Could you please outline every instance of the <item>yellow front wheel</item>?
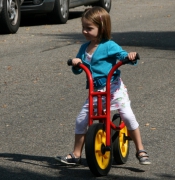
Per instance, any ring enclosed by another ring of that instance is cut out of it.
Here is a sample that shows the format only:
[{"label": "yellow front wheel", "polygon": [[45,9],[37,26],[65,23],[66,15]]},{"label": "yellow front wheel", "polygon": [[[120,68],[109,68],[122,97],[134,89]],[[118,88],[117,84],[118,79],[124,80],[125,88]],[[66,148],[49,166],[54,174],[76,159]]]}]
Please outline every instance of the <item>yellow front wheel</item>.
[{"label": "yellow front wheel", "polygon": [[105,151],[106,143],[106,133],[104,129],[104,124],[100,123],[98,123],[90,126],[86,135],[85,143],[85,147],[86,159],[89,167],[92,173],[96,176],[103,176],[107,175],[111,167],[112,161],[112,150]]}]

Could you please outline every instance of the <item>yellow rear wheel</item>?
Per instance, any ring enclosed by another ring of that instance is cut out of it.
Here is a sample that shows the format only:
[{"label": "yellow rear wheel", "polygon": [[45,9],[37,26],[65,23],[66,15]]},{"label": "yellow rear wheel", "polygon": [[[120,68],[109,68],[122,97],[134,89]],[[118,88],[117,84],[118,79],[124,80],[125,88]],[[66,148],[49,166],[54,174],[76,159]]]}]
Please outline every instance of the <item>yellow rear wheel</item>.
[{"label": "yellow rear wheel", "polygon": [[127,140],[125,140],[125,136],[128,136],[128,131],[126,127],[126,126],[121,130],[119,132],[119,146],[122,157],[126,157],[128,152],[129,145],[129,141]]},{"label": "yellow rear wheel", "polygon": [[[128,131],[126,125],[124,128],[119,131],[116,131],[112,130],[113,153],[114,159],[115,160],[117,164],[123,164],[127,162],[129,154],[129,149],[130,145],[129,140],[126,139],[127,136],[128,138]],[[113,123],[117,126],[119,126],[121,123],[122,122],[119,115],[117,114],[115,114],[112,121],[113,121]]]}]

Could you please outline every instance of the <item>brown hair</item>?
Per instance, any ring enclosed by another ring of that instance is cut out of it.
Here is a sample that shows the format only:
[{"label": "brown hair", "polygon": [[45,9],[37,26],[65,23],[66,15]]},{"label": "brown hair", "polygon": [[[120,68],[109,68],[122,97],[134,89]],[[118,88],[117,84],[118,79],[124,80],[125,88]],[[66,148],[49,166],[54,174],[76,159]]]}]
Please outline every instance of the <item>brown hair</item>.
[{"label": "brown hair", "polygon": [[95,25],[97,26],[99,30],[98,35],[99,40],[101,41],[102,39],[107,40],[111,39],[111,21],[109,13],[104,9],[102,7],[94,6],[96,7],[89,8],[85,10],[82,16],[82,18],[85,18],[90,21]]}]

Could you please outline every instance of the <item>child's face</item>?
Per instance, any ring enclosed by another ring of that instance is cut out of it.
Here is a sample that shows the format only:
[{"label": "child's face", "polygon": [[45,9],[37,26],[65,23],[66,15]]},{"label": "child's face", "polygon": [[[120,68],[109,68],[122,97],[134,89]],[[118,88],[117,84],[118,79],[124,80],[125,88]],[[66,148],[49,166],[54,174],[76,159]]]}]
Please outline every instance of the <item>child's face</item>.
[{"label": "child's face", "polygon": [[93,41],[97,41],[98,33],[98,27],[95,25],[90,21],[85,18],[82,18],[82,32],[84,36],[85,36],[87,40]]}]

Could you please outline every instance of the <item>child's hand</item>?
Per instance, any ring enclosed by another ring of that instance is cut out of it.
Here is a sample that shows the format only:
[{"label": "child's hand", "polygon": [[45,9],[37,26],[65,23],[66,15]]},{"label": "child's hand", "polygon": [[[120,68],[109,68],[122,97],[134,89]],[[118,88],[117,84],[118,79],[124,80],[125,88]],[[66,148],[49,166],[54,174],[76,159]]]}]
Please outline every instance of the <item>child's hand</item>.
[{"label": "child's hand", "polygon": [[72,61],[72,65],[75,66],[79,63],[82,63],[82,60],[78,58],[73,58]]},{"label": "child's hand", "polygon": [[135,60],[136,56],[137,53],[135,52],[132,52],[128,53],[128,59],[131,61]]}]

